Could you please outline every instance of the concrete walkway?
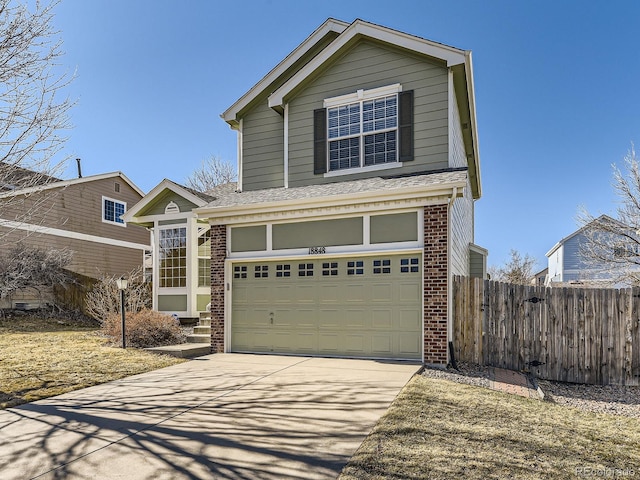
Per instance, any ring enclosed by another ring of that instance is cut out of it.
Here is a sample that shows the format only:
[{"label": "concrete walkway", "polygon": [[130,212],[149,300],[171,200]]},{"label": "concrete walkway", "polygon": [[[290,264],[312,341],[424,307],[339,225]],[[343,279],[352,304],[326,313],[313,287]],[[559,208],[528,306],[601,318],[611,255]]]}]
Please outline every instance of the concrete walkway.
[{"label": "concrete walkway", "polygon": [[335,478],[400,390],[419,368],[418,364],[320,358],[227,354],[218,354],[198,358],[186,363],[73,392],[0,412],[0,478],[7,479],[172,479],[296,479]]}]

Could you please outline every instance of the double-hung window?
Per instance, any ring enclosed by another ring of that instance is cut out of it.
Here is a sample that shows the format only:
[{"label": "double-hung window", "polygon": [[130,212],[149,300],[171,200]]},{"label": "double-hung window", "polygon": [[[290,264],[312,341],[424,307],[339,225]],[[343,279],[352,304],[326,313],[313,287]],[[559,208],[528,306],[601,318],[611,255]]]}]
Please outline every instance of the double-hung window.
[{"label": "double-hung window", "polygon": [[359,90],[354,93],[324,100],[324,109],[316,110],[315,125],[315,173],[333,172],[352,169],[373,168],[382,165],[396,164],[401,161],[412,160],[412,135],[413,99],[412,92],[402,92],[399,84],[368,90]]},{"label": "double-hung window", "polygon": [[113,223],[123,225],[125,224],[124,220],[120,217],[126,212],[126,203],[105,197],[103,197],[102,202],[102,217],[104,222]]}]

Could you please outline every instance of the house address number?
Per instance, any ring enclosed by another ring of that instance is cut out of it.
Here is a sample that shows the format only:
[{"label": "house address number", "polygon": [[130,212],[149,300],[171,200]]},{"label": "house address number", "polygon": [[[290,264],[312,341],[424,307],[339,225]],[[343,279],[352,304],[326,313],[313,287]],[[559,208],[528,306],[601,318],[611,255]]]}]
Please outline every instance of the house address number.
[{"label": "house address number", "polygon": [[322,246],[319,246],[315,247],[310,247],[309,249],[309,253],[310,255],[315,254],[325,254],[326,252],[326,247]]}]

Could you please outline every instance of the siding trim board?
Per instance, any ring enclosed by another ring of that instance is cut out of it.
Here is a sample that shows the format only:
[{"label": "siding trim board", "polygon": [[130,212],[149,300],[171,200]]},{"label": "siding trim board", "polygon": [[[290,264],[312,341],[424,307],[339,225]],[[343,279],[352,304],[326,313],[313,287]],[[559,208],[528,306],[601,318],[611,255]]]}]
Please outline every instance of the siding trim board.
[{"label": "siding trim board", "polygon": [[8,229],[25,231],[37,234],[54,235],[52,236],[68,238],[102,244],[140,250],[147,250],[152,249],[150,245],[141,244],[137,243],[120,240],[109,237],[103,237],[66,230],[38,225],[24,223],[0,219],[0,226]]}]

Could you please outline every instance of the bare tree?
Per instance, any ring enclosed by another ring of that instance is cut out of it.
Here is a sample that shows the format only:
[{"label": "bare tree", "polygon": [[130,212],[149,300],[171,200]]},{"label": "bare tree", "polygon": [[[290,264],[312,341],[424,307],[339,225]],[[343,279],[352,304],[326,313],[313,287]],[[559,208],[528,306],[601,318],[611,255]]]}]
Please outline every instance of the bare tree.
[{"label": "bare tree", "polygon": [[[38,186],[57,180],[56,175],[64,169],[65,160],[56,160],[67,139],[64,132],[70,128],[68,113],[74,103],[67,97],[59,98],[73,77],[61,70],[59,63],[62,55],[60,34],[52,25],[54,15],[53,11],[58,2],[54,1],[44,4],[39,0],[35,2],[12,0],[0,0],[0,192],[11,192]],[[15,198],[22,201],[20,196],[3,195],[0,212]]]},{"label": "bare tree", "polygon": [[523,255],[515,249],[511,249],[509,258],[503,266],[490,266],[489,273],[492,280],[523,285],[530,284],[534,275],[534,270],[536,263],[536,259],[528,254]]},{"label": "bare tree", "polygon": [[0,258],[0,298],[5,298],[22,289],[32,289],[40,293],[42,288],[63,285],[72,279],[65,269],[73,258],[73,251],[62,249],[42,249],[31,247],[19,243]]},{"label": "bare tree", "polygon": [[237,175],[235,165],[216,156],[212,156],[202,162],[201,166],[190,175],[186,180],[186,186],[200,192],[207,193],[219,185],[236,181]]},{"label": "bare tree", "polygon": [[578,221],[583,228],[584,241],[580,244],[580,255],[592,278],[615,285],[625,285],[636,286],[640,285],[640,167],[633,144],[624,158],[624,169],[620,170],[614,163],[613,167],[613,189],[618,198],[617,219],[604,215],[596,218],[583,208],[578,214]]}]

